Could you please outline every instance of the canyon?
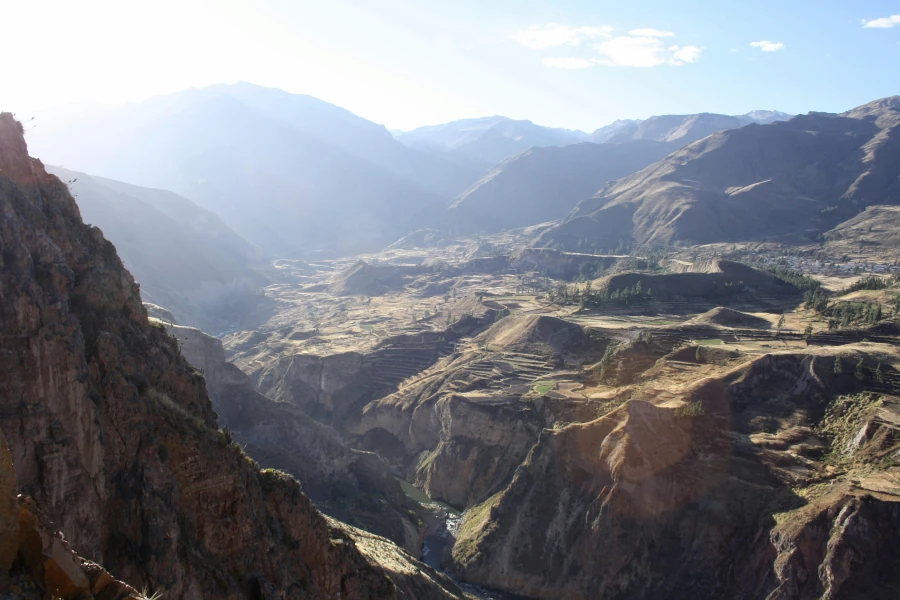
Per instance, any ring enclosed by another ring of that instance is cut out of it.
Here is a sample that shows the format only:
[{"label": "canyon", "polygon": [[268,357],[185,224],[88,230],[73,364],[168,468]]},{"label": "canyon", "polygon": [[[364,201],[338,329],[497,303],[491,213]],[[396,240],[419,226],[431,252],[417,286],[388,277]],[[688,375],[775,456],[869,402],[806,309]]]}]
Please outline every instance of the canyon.
[{"label": "canyon", "polygon": [[[26,597],[167,598],[513,598],[586,600],[590,598],[894,598],[900,590],[900,345],[900,269],[890,226],[896,209],[898,97],[875,101],[838,115],[757,115],[763,124],[704,117],[624,123],[602,144],[583,143],[580,134],[505,119],[481,120],[393,137],[320,101],[264,93],[241,85],[179,97],[174,111],[155,115],[169,144],[185,119],[193,128],[224,113],[244,123],[226,136],[242,143],[242,161],[260,147],[254,123],[282,147],[322,153],[317,192],[285,217],[275,199],[259,209],[266,219],[240,223],[248,206],[216,216],[222,191],[180,187],[183,196],[45,165],[28,154],[22,126],[8,113],[0,114],[0,352],[0,582]],[[354,169],[365,174],[377,194],[354,193],[345,205],[319,206]],[[300,107],[322,118],[342,118],[347,127],[330,139],[297,115]],[[196,174],[213,167],[224,190],[231,176],[203,141]],[[380,160],[362,168],[355,136],[378,149]],[[519,154],[510,141],[523,131],[539,140]],[[430,188],[417,179],[430,168],[447,176]],[[431,135],[443,145],[425,160],[417,154]],[[259,248],[242,236],[259,240],[269,227],[279,233]],[[477,180],[477,163],[502,160]],[[276,118],[294,128],[276,136]],[[230,194],[264,194],[266,185]],[[141,161],[119,163],[125,176]],[[138,129],[135,146],[152,145]]]}]

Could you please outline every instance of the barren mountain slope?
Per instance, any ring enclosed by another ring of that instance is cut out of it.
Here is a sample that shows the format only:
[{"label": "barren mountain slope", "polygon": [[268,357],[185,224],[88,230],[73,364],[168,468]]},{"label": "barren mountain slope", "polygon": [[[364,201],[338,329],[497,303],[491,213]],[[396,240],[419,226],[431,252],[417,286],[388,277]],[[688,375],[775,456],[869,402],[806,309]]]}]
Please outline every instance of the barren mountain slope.
[{"label": "barren mountain slope", "polygon": [[798,240],[813,238],[870,205],[900,203],[900,181],[897,177],[900,151],[900,96],[873,102],[838,116],[812,113],[768,125],[753,125],[714,134],[676,152],[661,161],[604,188],[593,199],[582,201],[561,224],[543,233],[539,243],[561,247],[604,248],[621,241],[663,245],[775,239]]},{"label": "barren mountain slope", "polygon": [[590,197],[609,181],[630,174],[662,158],[675,149],[678,145],[652,141],[607,144],[578,143],[562,147],[533,148],[512,157],[495,167],[453,201],[447,215],[452,227],[463,232],[484,231],[497,231],[527,226],[564,217],[579,201]]}]

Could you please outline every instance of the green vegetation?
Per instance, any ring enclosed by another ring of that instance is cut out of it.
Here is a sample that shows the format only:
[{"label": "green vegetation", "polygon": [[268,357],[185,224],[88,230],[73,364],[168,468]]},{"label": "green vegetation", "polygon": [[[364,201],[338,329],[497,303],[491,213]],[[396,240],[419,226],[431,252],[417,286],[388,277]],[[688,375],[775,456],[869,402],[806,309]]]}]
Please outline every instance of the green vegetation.
[{"label": "green vegetation", "polygon": [[499,503],[503,492],[499,492],[481,504],[472,507],[466,510],[460,524],[457,539],[457,543],[454,548],[454,556],[467,557],[473,555],[476,550],[479,534],[483,529],[489,519],[491,511]]},{"label": "green vegetation", "polygon": [[826,409],[825,414],[817,429],[817,433],[829,442],[830,450],[826,458],[829,462],[835,462],[845,458],[844,454],[849,443],[859,430],[861,424],[868,414],[882,404],[882,397],[878,394],[870,392],[865,392],[857,394],[839,397],[830,403]]},{"label": "green vegetation", "polygon": [[580,304],[587,307],[598,307],[608,304],[627,306],[639,301],[647,301],[651,296],[651,289],[644,290],[641,281],[629,287],[625,287],[613,290],[607,288],[601,291],[592,289],[592,282],[588,281],[584,287],[561,284],[555,289],[548,290],[548,299],[552,302],[564,305],[575,305]]},{"label": "green vegetation", "polygon": [[611,365],[617,349],[617,345],[613,343],[609,343],[600,362],[600,380],[604,382],[608,374],[608,370]]},{"label": "green vegetation", "polygon": [[685,418],[696,418],[706,415],[701,401],[694,401],[686,404],[675,409],[675,416]]},{"label": "green vegetation", "polygon": [[883,316],[883,312],[881,304],[877,302],[864,302],[842,301],[827,308],[823,313],[831,318],[835,323],[841,327],[847,327],[856,324],[874,324],[881,320]]},{"label": "green vegetation", "polygon": [[807,307],[819,313],[823,313],[827,309],[829,301],[829,293],[823,288],[817,288],[813,290],[809,290],[804,293],[804,301]]},{"label": "green vegetation", "polygon": [[889,278],[884,278],[874,275],[869,275],[864,277],[840,291],[838,295],[845,295],[856,291],[869,290],[879,290],[886,289],[899,282],[900,278],[896,273]]},{"label": "green vegetation", "polygon": [[556,385],[555,382],[543,381],[538,381],[534,383],[532,390],[538,395],[543,396],[555,388]]},{"label": "green vegetation", "polygon": [[723,345],[724,341],[720,339],[714,338],[708,339],[695,340],[695,343],[702,345]]},{"label": "green vegetation", "polygon": [[864,366],[864,361],[861,357],[855,368],[854,374],[857,379],[862,381],[868,377],[868,369]]},{"label": "green vegetation", "polygon": [[[829,295],[821,288],[804,293],[804,301],[807,307],[819,314],[829,318],[829,330],[841,327],[846,327],[857,324],[875,324],[883,318],[883,309],[881,303],[874,301],[852,301],[844,300],[833,303],[829,302]],[[882,284],[873,281],[884,281],[879,278],[870,278],[864,285],[875,286]],[[894,299],[895,313],[900,307],[900,295]],[[861,289],[884,289],[880,288],[862,287]],[[845,290],[842,294],[849,293]]]},{"label": "green vegetation", "polygon": [[803,290],[814,290],[821,287],[821,282],[814,278],[792,269],[780,266],[773,266],[764,268],[765,271],[770,273],[783,282],[791,284]]}]

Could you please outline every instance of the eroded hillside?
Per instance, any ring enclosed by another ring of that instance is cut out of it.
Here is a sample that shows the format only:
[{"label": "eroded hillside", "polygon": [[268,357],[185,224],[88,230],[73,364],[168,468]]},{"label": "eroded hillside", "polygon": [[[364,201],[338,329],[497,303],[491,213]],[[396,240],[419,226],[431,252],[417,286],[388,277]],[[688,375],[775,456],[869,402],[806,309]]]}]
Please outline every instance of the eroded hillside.
[{"label": "eroded hillside", "polygon": [[898,590],[891,542],[900,531],[900,471],[896,468],[900,355],[897,351],[900,289],[893,280],[841,279],[841,265],[830,267],[836,292],[783,266],[772,248],[758,249],[756,259],[766,270],[715,257],[719,246],[663,256],[602,255],[521,248],[514,235],[454,240],[429,233],[409,237],[380,254],[340,262],[305,265],[297,283],[272,286],[265,291],[284,310],[258,329],[227,335],[225,346],[259,391],[334,428],[352,447],[377,454],[397,475],[428,495],[417,500],[463,511],[461,524],[450,512],[445,531],[430,521],[423,546],[428,559],[461,580],[534,598],[653,597],[888,598]]}]

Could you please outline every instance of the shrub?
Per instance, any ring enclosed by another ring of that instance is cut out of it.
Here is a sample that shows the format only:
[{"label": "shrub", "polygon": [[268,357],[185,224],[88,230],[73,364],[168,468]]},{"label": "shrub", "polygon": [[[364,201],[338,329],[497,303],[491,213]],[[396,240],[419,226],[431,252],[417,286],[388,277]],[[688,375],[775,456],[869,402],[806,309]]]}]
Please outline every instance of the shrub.
[{"label": "shrub", "polygon": [[694,418],[700,417],[705,415],[705,411],[703,407],[702,402],[698,400],[686,404],[675,409],[675,417]]}]

